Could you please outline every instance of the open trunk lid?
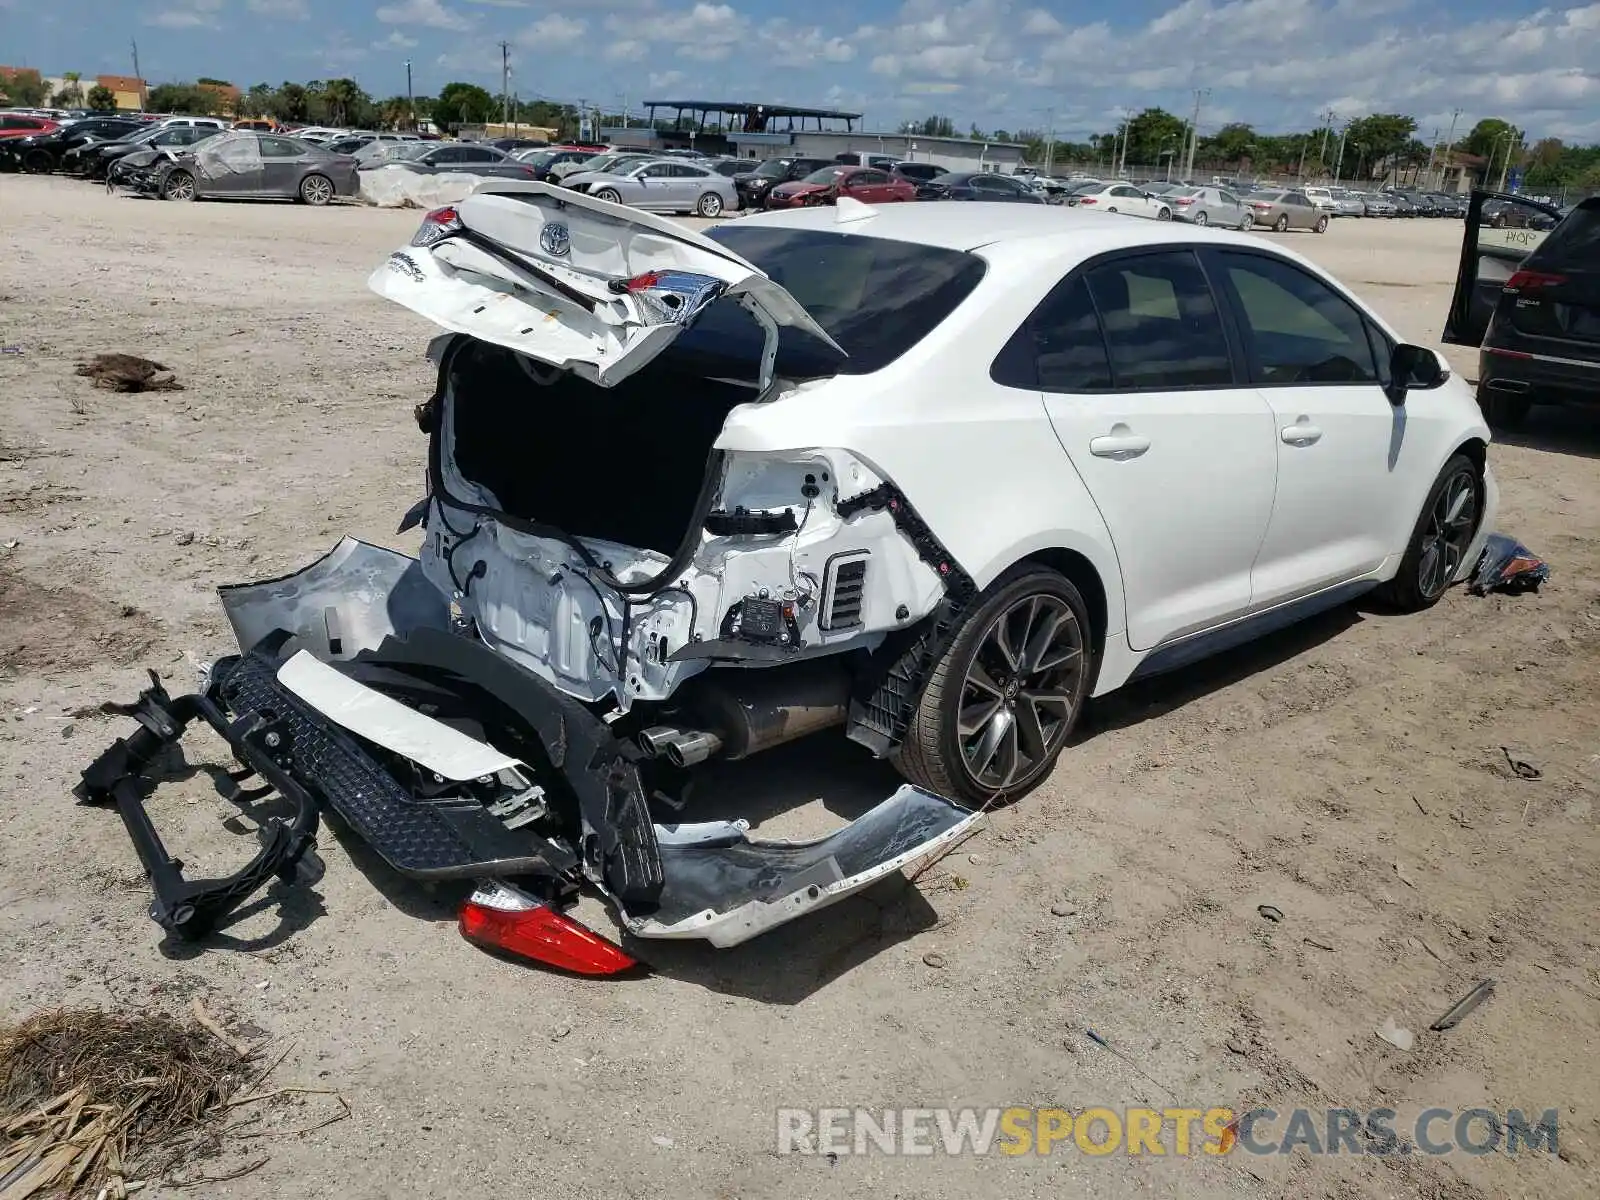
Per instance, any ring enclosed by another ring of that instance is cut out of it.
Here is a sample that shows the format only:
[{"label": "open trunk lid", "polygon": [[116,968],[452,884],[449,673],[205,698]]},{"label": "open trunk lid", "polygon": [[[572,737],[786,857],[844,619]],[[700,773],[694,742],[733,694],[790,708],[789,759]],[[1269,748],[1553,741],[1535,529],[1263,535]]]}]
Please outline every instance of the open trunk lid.
[{"label": "open trunk lid", "polygon": [[670,220],[542,183],[490,182],[458,204],[429,213],[409,246],[396,251],[369,279],[369,288],[449,330],[500,345],[607,387],[621,381],[655,358],[715,300],[735,297],[768,331],[766,381],[779,327],[800,328],[844,355],[844,351],[789,293],[752,264],[717,243]]}]

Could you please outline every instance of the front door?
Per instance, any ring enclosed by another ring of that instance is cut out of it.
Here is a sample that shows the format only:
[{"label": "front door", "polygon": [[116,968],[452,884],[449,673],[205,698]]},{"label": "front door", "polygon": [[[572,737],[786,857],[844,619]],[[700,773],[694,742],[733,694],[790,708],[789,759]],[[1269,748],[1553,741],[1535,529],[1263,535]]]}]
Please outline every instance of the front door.
[{"label": "front door", "polygon": [[1408,439],[1405,410],[1392,405],[1385,390],[1377,336],[1354,305],[1328,283],[1295,264],[1263,250],[1207,250],[1206,261],[1237,315],[1252,380],[1272,412],[1278,487],[1272,519],[1252,573],[1252,607],[1265,608],[1323,590],[1377,569],[1396,548],[1395,529],[1411,520],[1405,482],[1427,468],[1411,460],[1426,450],[1421,432]]},{"label": "front door", "polygon": [[1205,273],[1193,251],[1182,249],[1118,255],[1070,275],[1036,311],[1006,353],[1022,342],[1027,353],[1002,363],[1030,363],[1053,429],[1107,524],[1122,572],[1129,642],[1140,651],[1225,622],[1250,608],[1250,571],[1272,515],[1276,455],[1272,414],[1258,391],[1236,376],[1236,359]]}]

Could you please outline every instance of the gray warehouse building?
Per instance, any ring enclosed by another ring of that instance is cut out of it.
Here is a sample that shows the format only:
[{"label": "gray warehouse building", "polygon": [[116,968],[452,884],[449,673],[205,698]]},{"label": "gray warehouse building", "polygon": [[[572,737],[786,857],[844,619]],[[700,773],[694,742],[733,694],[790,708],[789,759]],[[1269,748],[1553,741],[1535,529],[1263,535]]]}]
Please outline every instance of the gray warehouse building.
[{"label": "gray warehouse building", "polygon": [[857,129],[862,113],[757,103],[645,100],[646,120],[642,127],[603,127],[600,135],[611,144],[643,150],[695,149],[712,154],[725,154],[757,160],[788,155],[829,158],[848,152],[890,155],[896,159],[935,163],[953,171],[985,169],[1008,173],[1023,162],[1024,148],[1021,144]]}]

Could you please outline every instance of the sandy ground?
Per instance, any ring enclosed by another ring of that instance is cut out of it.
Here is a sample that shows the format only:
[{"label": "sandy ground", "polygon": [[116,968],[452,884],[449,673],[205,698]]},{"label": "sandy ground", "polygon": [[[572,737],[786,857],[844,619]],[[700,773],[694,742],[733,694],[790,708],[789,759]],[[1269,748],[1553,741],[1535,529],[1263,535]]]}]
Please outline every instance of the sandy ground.
[{"label": "sandy ground", "polygon": [[[200,949],[160,948],[134,855],[114,815],[72,805],[75,773],[126,723],[84,713],[104,698],[131,699],[148,664],[187,688],[198,664],[232,649],[211,588],[298,568],[347,532],[410,549],[392,530],[421,487],[423,445],[409,411],[430,389],[422,323],[365,291],[365,275],[415,228],[416,213],[115,200],[76,182],[0,176],[0,344],[22,350],[0,360],[0,1003],[13,1016],[42,1005],[204,1001],[231,1023],[289,1049],[275,1080],[340,1090],[353,1116],[307,1136],[318,1101],[272,1114],[283,1134],[239,1144],[212,1171],[271,1157],[253,1173],[198,1194],[255,1198],[495,1195],[785,1197],[1036,1195],[1591,1196],[1600,1162],[1600,962],[1595,797],[1600,785],[1600,429],[1555,412],[1491,454],[1503,491],[1502,526],[1551,559],[1556,574],[1536,597],[1473,599],[1458,591],[1420,618],[1349,608],[1222,660],[1105,701],[1051,780],[913,888],[889,887],[735,951],[652,946],[653,976],[598,984],[517,967],[471,949],[451,928],[457,892],[409,887],[332,829],[323,833],[327,878],[313,891],[270,895],[247,920]],[[1045,1158],[778,1157],[773,1147],[778,1106],[1107,1105],[1559,1108],[1561,1156],[1154,1158],[1061,1151]],[[1438,337],[1460,232],[1453,222],[1351,222],[1292,238],[1422,342]],[[894,784],[889,771],[831,738],[723,774],[763,822],[837,820]],[[253,851],[252,823],[198,770],[160,791],[155,815],[192,863],[225,871]],[[96,391],[72,372],[80,357],[111,350],[146,354],[174,368],[187,391],[125,396]],[[1451,1033],[1427,1033],[1430,1021],[1483,976],[1497,980],[1496,996]],[[1419,1035],[1409,1054],[1373,1034],[1389,1017]],[[1539,781],[1514,777],[1502,746],[1540,767]],[[1128,1058],[1087,1040],[1092,1026]]]}]

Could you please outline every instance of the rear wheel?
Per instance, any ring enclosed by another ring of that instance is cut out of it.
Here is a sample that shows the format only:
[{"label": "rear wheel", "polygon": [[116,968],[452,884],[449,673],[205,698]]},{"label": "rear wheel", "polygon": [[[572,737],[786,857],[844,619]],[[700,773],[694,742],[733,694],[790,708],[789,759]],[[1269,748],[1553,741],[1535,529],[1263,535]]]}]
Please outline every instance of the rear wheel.
[{"label": "rear wheel", "polygon": [[1076,586],[1055,571],[1026,562],[1006,573],[989,588],[930,675],[894,760],[902,775],[920,787],[972,805],[1017,798],[1041,782],[1056,761],[1078,719],[1093,676],[1094,652],[1087,608]]},{"label": "rear wheel", "polygon": [[1418,612],[1435,605],[1456,575],[1476,534],[1482,513],[1483,481],[1477,465],[1465,455],[1456,454],[1445,465],[1428,494],[1396,576],[1379,591],[1380,598],[1402,612]]},{"label": "rear wheel", "polygon": [[1274,227],[1277,232],[1283,233],[1288,231],[1290,222],[1287,214],[1282,214],[1277,220]]},{"label": "rear wheel", "polygon": [[1494,429],[1508,431],[1517,429],[1525,422],[1531,410],[1532,402],[1527,397],[1481,390],[1479,394],[1480,407],[1488,424]]},{"label": "rear wheel", "polygon": [[162,186],[161,193],[162,199],[184,202],[193,201],[196,197],[196,187],[194,177],[187,172],[180,170],[171,173]]},{"label": "rear wheel", "polygon": [[1206,226],[1209,222],[1208,214],[1203,210],[1196,213],[1193,220],[1195,225],[1202,226]]},{"label": "rear wheel", "polygon": [[324,206],[331,202],[335,194],[335,188],[331,181],[325,176],[315,174],[306,177],[302,182],[299,189],[300,199],[309,206]]},{"label": "rear wheel", "polygon": [[701,196],[696,206],[695,213],[702,218],[716,218],[722,214],[724,206],[722,198],[714,192],[708,192]]}]

